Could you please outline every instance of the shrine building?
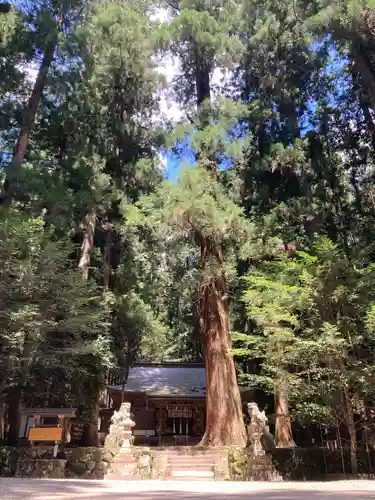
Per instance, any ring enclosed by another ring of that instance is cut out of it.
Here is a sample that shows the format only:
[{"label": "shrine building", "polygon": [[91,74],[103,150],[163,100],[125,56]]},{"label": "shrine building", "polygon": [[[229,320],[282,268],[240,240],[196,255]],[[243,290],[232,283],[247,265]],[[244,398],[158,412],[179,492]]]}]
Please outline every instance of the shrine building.
[{"label": "shrine building", "polygon": [[[204,433],[205,427],[205,400],[206,392],[205,369],[203,364],[195,363],[137,363],[130,368],[126,383],[122,385],[109,385],[108,392],[112,408],[119,409],[121,402],[126,401],[131,403],[133,418],[135,425],[133,432],[135,445],[165,446],[178,445],[191,445],[198,444]],[[252,389],[242,389],[241,394],[243,405],[252,400],[253,393]],[[108,432],[109,418],[102,422],[102,434]]]}]

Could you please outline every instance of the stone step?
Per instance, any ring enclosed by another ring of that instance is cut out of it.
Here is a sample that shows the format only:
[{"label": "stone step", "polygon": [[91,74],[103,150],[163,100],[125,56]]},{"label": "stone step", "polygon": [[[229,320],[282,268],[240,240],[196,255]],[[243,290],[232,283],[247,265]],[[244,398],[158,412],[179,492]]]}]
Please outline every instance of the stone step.
[{"label": "stone step", "polygon": [[168,466],[172,469],[181,470],[185,469],[190,470],[208,470],[212,471],[215,466],[215,464],[193,464],[177,463],[169,462]]},{"label": "stone step", "polygon": [[206,453],[198,451],[199,452],[191,453],[183,453],[176,451],[172,450],[168,450],[168,451],[159,452],[157,453],[162,453],[164,455],[173,455],[181,457],[213,457],[218,454],[218,450],[214,450],[208,451]]},{"label": "stone step", "polygon": [[167,455],[166,454],[167,459],[174,462],[179,463],[198,463],[196,464],[214,463],[216,462],[220,459],[217,457],[178,457]]},{"label": "stone step", "polygon": [[111,470],[110,468],[109,474],[122,475],[134,475],[136,471],[136,466],[135,464],[129,465],[124,465],[120,463],[112,463],[111,466]]},{"label": "stone step", "polygon": [[203,453],[188,454],[186,453],[176,453],[172,451],[169,451],[161,454],[171,456],[198,458],[214,457],[218,455],[218,452],[212,452],[203,454]]},{"label": "stone step", "polygon": [[170,457],[170,456],[166,458],[171,462],[175,463],[188,464],[203,464],[201,465],[208,464],[212,464],[217,462],[217,460],[215,459],[201,459],[197,458],[181,457]]},{"label": "stone step", "polygon": [[209,482],[214,481],[214,476],[204,476],[180,474],[178,475],[173,475],[169,476],[166,480],[190,482],[191,481],[205,481]]},{"label": "stone step", "polygon": [[173,460],[186,461],[206,462],[212,462],[217,461],[221,458],[217,456],[203,457],[198,457],[192,456],[194,457],[184,456],[180,456],[166,455],[169,459]]},{"label": "stone step", "polygon": [[167,478],[167,480],[172,481],[189,481],[187,482],[194,481],[204,481],[211,482],[215,481],[214,476],[192,476],[180,475],[178,476],[171,476]]},{"label": "stone step", "polygon": [[118,455],[114,457],[114,461],[115,461],[123,463],[133,463],[134,461],[134,456],[124,456]]},{"label": "stone step", "polygon": [[178,464],[170,463],[170,466],[171,470],[187,470],[208,471],[212,472],[214,465],[210,464],[202,466],[198,466],[198,468],[196,464]]},{"label": "stone step", "polygon": [[216,465],[211,463],[207,464],[193,464],[179,463],[169,462],[169,466],[172,470],[175,469],[202,470],[213,470],[214,466]]},{"label": "stone step", "polygon": [[163,451],[158,449],[158,454],[164,457],[169,463],[168,479],[172,480],[197,481],[205,480],[210,481],[214,481],[214,473],[213,469],[219,458],[217,450],[206,449],[202,450],[196,448],[192,449],[180,447],[182,448],[173,448]]},{"label": "stone step", "polygon": [[217,456],[216,458],[211,457],[207,458],[203,457],[204,458],[188,457],[179,457],[167,456],[168,459],[172,461],[184,463],[190,462],[199,463],[212,463],[218,460]]},{"label": "stone step", "polygon": [[161,448],[155,449],[155,453],[166,454],[194,456],[198,456],[217,455],[217,449],[212,449],[206,448],[208,449],[192,448],[189,449],[176,447],[170,447],[172,448],[167,448],[165,449]]},{"label": "stone step", "polygon": [[124,464],[133,464],[134,462],[134,457],[121,457],[115,456],[113,462]]},{"label": "stone step", "polygon": [[171,455],[168,454],[167,456],[172,459],[180,460],[184,460],[205,461],[214,461],[219,459],[219,457],[218,455],[206,456],[191,456]]},{"label": "stone step", "polygon": [[208,478],[212,480],[214,476],[213,472],[202,471],[192,470],[190,471],[185,469],[183,470],[172,470],[171,475],[172,478],[187,479],[193,478],[204,479]]}]

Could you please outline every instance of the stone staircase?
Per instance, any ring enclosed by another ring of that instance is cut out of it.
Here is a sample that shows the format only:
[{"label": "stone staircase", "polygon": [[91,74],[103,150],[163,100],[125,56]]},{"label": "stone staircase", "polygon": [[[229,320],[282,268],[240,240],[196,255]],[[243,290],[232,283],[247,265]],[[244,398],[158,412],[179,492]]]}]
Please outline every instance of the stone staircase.
[{"label": "stone staircase", "polygon": [[211,481],[215,479],[215,469],[220,462],[222,455],[221,451],[216,449],[209,449],[194,447],[173,446],[169,448],[159,447],[146,450],[138,447],[133,447],[131,451],[121,451],[115,458],[108,473],[105,478],[111,480],[128,480],[151,479],[174,480],[196,480]]},{"label": "stone staircase", "polygon": [[233,476],[229,471],[228,454],[228,449],[190,447],[186,446],[175,446],[170,448],[162,447],[149,448],[133,447],[128,450],[121,451],[115,458],[105,479],[116,480],[132,480],[149,479],[197,481],[229,480],[231,475],[233,480],[258,481],[270,481],[275,482],[284,480],[274,467],[270,458],[263,453],[249,456],[244,467]]},{"label": "stone staircase", "polygon": [[162,455],[168,464],[164,474],[163,479],[178,480],[214,480],[214,472],[219,456],[220,451],[213,449],[207,449],[195,447],[180,447],[177,446],[165,449],[157,449],[154,453],[154,461],[160,459]]}]

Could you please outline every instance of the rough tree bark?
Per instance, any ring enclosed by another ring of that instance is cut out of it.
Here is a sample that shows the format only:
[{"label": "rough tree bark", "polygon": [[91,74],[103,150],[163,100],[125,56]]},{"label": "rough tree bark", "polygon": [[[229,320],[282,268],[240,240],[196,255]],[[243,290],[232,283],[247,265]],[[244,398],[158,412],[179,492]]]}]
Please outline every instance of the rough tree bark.
[{"label": "rough tree bark", "polygon": [[[198,313],[203,344],[206,378],[206,426],[205,433],[200,443],[201,446],[246,446],[247,438],[243,417],[241,397],[238,386],[233,356],[231,352],[231,345],[229,329],[229,307],[223,265],[223,257],[221,247],[204,236],[189,220],[195,237],[195,242],[201,249],[201,265],[202,269],[213,263],[214,275],[200,285],[199,309]],[[209,105],[203,105],[211,100],[210,77],[210,61],[205,60],[198,44],[193,44],[194,53],[196,100],[198,113],[200,117],[200,129],[206,127],[209,123]],[[217,160],[207,155],[205,151],[200,151],[197,156],[199,164],[211,173],[213,177],[217,177]]]},{"label": "rough tree bark", "polygon": [[[351,57],[353,63],[351,69],[351,74],[354,88],[359,88],[359,96],[358,96],[360,105],[371,136],[372,145],[375,152],[375,126],[374,117],[372,109],[373,104],[372,103],[369,95],[366,88],[362,84],[360,80],[360,71],[356,63],[355,52],[352,51]],[[362,212],[362,208],[360,205],[359,211]],[[356,187],[354,186],[356,190],[357,199],[358,198],[357,191]]]},{"label": "rough tree bark", "polygon": [[94,447],[98,447],[100,443],[99,442],[99,426],[98,428],[100,406],[99,401],[100,393],[96,399],[93,405],[91,413],[91,417],[89,421],[85,423],[81,440],[81,446]]},{"label": "rough tree bark", "polygon": [[354,416],[352,404],[347,390],[345,390],[344,393],[345,397],[346,409],[346,420],[348,428],[350,440],[350,465],[352,470],[352,474],[358,474],[357,446],[357,434],[355,426]]},{"label": "rough tree bark", "polygon": [[28,334],[25,338],[22,352],[20,354],[20,358],[22,362],[19,368],[19,374],[16,382],[13,388],[9,391],[8,404],[8,415],[9,429],[7,443],[12,446],[16,446],[18,439],[18,433],[21,421],[21,415],[23,400],[23,394],[24,388],[28,380],[30,373],[30,369],[33,363],[34,355],[38,350],[38,342],[32,334]]},{"label": "rough tree bark", "polygon": [[375,69],[372,64],[366,49],[363,43],[360,39],[356,39],[352,45],[352,57],[356,65],[358,71],[361,76],[362,83],[366,91],[373,110],[375,110]]},{"label": "rough tree bark", "polygon": [[21,391],[19,387],[15,387],[9,395],[7,402],[7,421],[10,423],[7,438],[7,444],[10,446],[16,446],[18,441],[18,432],[21,421],[21,405],[22,395]]},{"label": "rough tree bark", "polygon": [[275,437],[276,447],[281,448],[292,448],[296,446],[293,437],[288,398],[288,393],[284,383],[280,381],[275,389],[275,412],[276,416],[275,431]]},{"label": "rough tree bark", "polygon": [[347,388],[345,387],[343,391],[346,413],[346,421],[350,439],[350,454],[351,470],[352,474],[357,475],[358,473],[357,446],[357,442],[356,429],[354,417],[354,413],[352,404],[350,396]]},{"label": "rough tree bark", "polygon": [[103,267],[102,269],[104,290],[108,290],[110,286],[111,274],[111,260],[112,246],[113,234],[112,227],[107,223],[106,232],[106,236],[104,249],[103,262]]},{"label": "rough tree bark", "polygon": [[96,226],[96,214],[94,210],[92,210],[85,216],[86,229],[83,237],[83,241],[81,247],[81,253],[79,261],[78,266],[82,271],[85,279],[88,279],[88,274],[91,256],[91,253],[94,247],[94,238]]},{"label": "rough tree bark", "polygon": [[7,205],[11,204],[14,193],[14,185],[16,182],[27,150],[29,139],[35,120],[36,113],[39,105],[44,87],[46,83],[49,69],[52,63],[57,42],[57,33],[52,33],[46,43],[44,51],[44,56],[26,109],[23,116],[17,141],[12,160],[7,172],[0,196],[0,205]]},{"label": "rough tree bark", "polygon": [[201,329],[204,346],[204,354],[206,377],[206,428],[200,446],[227,446],[232,445],[245,446],[247,441],[246,431],[243,419],[242,405],[237,380],[234,361],[231,351],[231,343],[229,331],[229,308],[222,266],[222,259],[220,250],[206,241],[202,247],[202,255],[203,265],[207,264],[207,259],[215,258],[217,266],[217,274],[201,285],[200,290],[200,305]]},{"label": "rough tree bark", "polygon": [[[91,254],[94,248],[94,239],[97,219],[95,211],[92,209],[87,214],[85,219],[86,227],[81,248],[81,253],[78,266],[82,271],[84,279],[88,279]],[[100,404],[99,406],[100,390],[97,395],[93,394],[94,400],[90,420],[85,423],[81,442],[81,446],[99,446],[99,430],[98,425]]]}]

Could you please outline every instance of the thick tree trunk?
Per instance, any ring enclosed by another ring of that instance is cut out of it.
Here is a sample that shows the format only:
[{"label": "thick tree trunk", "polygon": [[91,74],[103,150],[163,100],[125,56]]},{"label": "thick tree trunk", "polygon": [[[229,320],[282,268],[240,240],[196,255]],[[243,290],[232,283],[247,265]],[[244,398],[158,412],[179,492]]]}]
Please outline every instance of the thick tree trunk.
[{"label": "thick tree trunk", "polygon": [[210,72],[210,68],[202,54],[199,46],[194,46],[195,56],[195,70],[194,70],[196,94],[197,110],[200,117],[200,127],[206,127],[209,123],[209,109],[207,106],[203,107],[202,105],[211,101]]},{"label": "thick tree trunk", "polygon": [[375,128],[374,115],[372,110],[371,112],[372,105],[367,91],[364,87],[359,80],[360,72],[358,67],[357,67],[355,55],[353,52],[352,55],[353,63],[351,73],[353,84],[354,89],[357,90],[360,105],[371,136],[372,145],[375,152]]},{"label": "thick tree trunk", "polygon": [[8,421],[10,424],[8,436],[8,443],[13,446],[17,444],[19,427],[21,420],[21,412],[23,400],[23,389],[27,383],[32,365],[33,365],[35,353],[38,351],[39,343],[32,333],[30,333],[25,335],[23,349],[19,356],[23,363],[19,366],[20,372],[16,384],[11,391],[8,398]]},{"label": "thick tree trunk", "polygon": [[[91,210],[86,216],[85,220],[86,222],[86,227],[81,248],[81,254],[78,266],[83,272],[84,279],[88,279],[91,254],[94,248],[94,241],[96,225],[96,214],[94,210]],[[85,423],[81,443],[84,446],[99,446],[99,433],[98,424],[100,403],[99,405],[100,393],[95,395],[95,400],[93,405],[91,417],[89,422]]]},{"label": "thick tree trunk", "polygon": [[198,108],[206,100],[210,101],[210,72],[208,66],[202,61],[198,57],[198,61],[196,65],[195,75],[197,94],[197,102]]},{"label": "thick tree trunk", "polygon": [[371,135],[371,140],[374,151],[375,151],[375,125],[373,115],[374,117],[374,112],[370,112],[369,106],[361,102],[361,108],[363,112],[369,131]]},{"label": "thick tree trunk", "polygon": [[344,396],[346,411],[346,418],[347,426],[350,438],[350,451],[351,473],[357,475],[358,473],[357,447],[356,425],[355,425],[354,414],[351,399],[347,388],[344,388]]},{"label": "thick tree trunk", "polygon": [[1,399],[0,402],[0,441],[3,441],[5,438],[5,421],[6,405]]},{"label": "thick tree trunk", "polygon": [[280,382],[275,389],[275,412],[276,416],[275,435],[276,447],[281,448],[292,448],[296,446],[293,437],[288,398],[288,393],[284,383]]},{"label": "thick tree trunk", "polygon": [[[222,248],[203,236],[199,230],[192,227],[195,234],[195,239],[201,250],[201,267],[205,268],[214,263],[213,276],[203,283],[200,288],[199,309],[200,330],[203,344],[206,376],[206,428],[200,446],[246,446],[247,438],[243,417],[241,397],[238,386],[230,339],[228,301],[224,274]],[[199,44],[193,42],[194,58],[194,71],[197,105],[197,111],[200,118],[199,129],[203,129],[210,124],[210,113],[209,106],[204,106],[205,102],[209,103],[211,98],[210,75],[210,61],[204,55]],[[217,176],[217,159],[208,152],[203,150],[198,153],[198,163],[215,177]]]},{"label": "thick tree trunk", "polygon": [[14,184],[17,180],[28,146],[29,137],[33,127],[37,110],[39,105],[44,87],[46,83],[49,69],[52,63],[57,42],[57,37],[54,33],[47,42],[45,47],[43,59],[26,109],[24,113],[20,128],[19,134],[12,161],[8,169],[0,197],[0,204],[7,205],[11,203],[14,192]]},{"label": "thick tree trunk", "polygon": [[110,286],[111,272],[111,257],[113,234],[112,229],[109,225],[107,228],[103,259],[103,270],[102,268],[103,276],[103,282],[105,290],[108,290]]},{"label": "thick tree trunk", "polygon": [[21,392],[17,387],[9,397],[8,402],[8,410],[7,421],[10,423],[7,438],[7,444],[10,446],[16,446],[18,441],[18,433],[21,420],[21,401],[22,397]]},{"label": "thick tree trunk", "polygon": [[86,229],[85,231],[81,248],[81,253],[78,266],[83,272],[85,278],[88,279],[88,272],[90,263],[91,253],[94,247],[94,240],[96,224],[96,215],[94,210],[91,210],[86,216],[85,220],[86,224]]},{"label": "thick tree trunk", "polygon": [[232,445],[245,446],[247,440],[243,417],[241,399],[236,376],[234,361],[231,352],[231,345],[229,333],[228,308],[227,301],[222,292],[221,279],[212,279],[210,283],[202,285],[201,298],[201,315],[206,375],[206,429],[200,445],[205,446],[227,446]]},{"label": "thick tree trunk", "polygon": [[99,394],[92,410],[91,417],[89,422],[85,423],[81,440],[80,444],[83,446],[92,447],[96,447],[100,445],[99,438],[99,428],[98,426],[100,406],[99,401],[100,395]]},{"label": "thick tree trunk", "polygon": [[363,42],[358,39],[352,44],[352,56],[356,65],[357,69],[361,76],[362,83],[368,95],[369,100],[372,108],[375,112],[375,69],[372,64],[365,47],[364,48]]}]

